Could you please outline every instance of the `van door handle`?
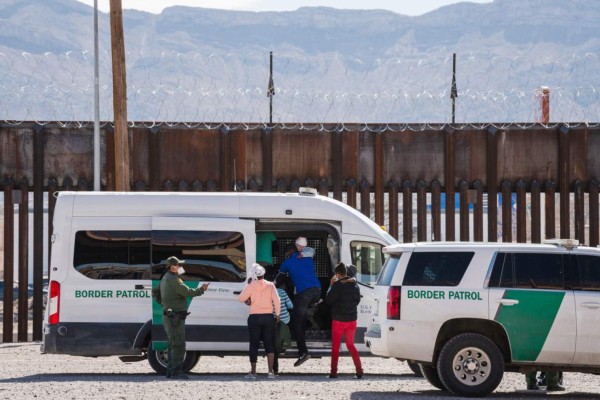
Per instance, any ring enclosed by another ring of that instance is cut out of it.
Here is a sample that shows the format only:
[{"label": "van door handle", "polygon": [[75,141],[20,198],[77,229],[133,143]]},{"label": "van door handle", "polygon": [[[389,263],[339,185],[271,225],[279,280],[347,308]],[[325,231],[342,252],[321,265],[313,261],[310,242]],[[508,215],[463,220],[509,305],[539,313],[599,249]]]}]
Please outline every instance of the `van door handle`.
[{"label": "van door handle", "polygon": [[136,284],[135,287],[136,290],[149,290],[153,288],[150,285]]},{"label": "van door handle", "polygon": [[586,302],[581,304],[581,307],[586,308],[592,309],[596,309],[600,308],[600,303],[594,302]]},{"label": "van door handle", "polygon": [[238,295],[241,294],[241,291],[234,291],[233,293],[234,295]]},{"label": "van door handle", "polygon": [[519,304],[519,300],[511,299],[498,299],[497,302],[503,305],[510,306],[516,305]]}]

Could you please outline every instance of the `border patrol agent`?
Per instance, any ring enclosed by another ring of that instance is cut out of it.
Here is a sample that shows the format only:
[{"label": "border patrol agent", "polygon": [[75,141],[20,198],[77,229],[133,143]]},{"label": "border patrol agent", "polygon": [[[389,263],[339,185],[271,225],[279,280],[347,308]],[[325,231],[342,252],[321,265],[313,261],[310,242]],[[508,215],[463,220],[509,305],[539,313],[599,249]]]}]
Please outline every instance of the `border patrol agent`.
[{"label": "border patrol agent", "polygon": [[186,262],[173,256],[166,260],[168,270],[161,280],[160,285],[153,289],[153,295],[158,303],[162,305],[163,309],[163,323],[168,339],[168,365],[166,375],[167,378],[176,379],[189,379],[189,376],[183,373],[182,368],[186,350],[185,327],[185,319],[188,315],[187,308],[187,297],[193,297],[202,295],[207,290],[209,283],[205,283],[200,287],[193,289],[188,288],[178,275],[184,273],[183,269],[180,265]]}]

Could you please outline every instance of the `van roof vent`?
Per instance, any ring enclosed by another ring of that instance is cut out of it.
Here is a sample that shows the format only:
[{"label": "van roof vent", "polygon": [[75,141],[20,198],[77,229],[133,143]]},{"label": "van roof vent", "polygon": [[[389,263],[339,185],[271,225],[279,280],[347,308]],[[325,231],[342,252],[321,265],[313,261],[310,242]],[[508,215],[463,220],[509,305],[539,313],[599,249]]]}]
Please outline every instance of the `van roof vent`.
[{"label": "van roof vent", "polygon": [[309,196],[316,196],[317,194],[317,190],[313,188],[307,187],[300,187],[299,189],[299,193],[300,195]]},{"label": "van roof vent", "polygon": [[575,239],[548,239],[544,241],[544,244],[550,244],[555,245],[559,247],[564,247],[570,250],[579,246],[579,241]]}]

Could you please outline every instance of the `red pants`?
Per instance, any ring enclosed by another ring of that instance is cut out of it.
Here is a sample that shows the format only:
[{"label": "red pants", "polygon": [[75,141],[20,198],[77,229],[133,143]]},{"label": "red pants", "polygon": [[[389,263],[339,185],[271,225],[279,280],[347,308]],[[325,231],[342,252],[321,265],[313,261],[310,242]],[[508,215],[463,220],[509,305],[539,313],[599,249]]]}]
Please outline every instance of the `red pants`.
[{"label": "red pants", "polygon": [[331,374],[337,374],[337,370],[340,348],[342,336],[345,336],[345,340],[346,346],[352,357],[357,373],[362,374],[363,372],[360,357],[354,343],[355,332],[356,332],[357,321],[351,321],[347,322],[334,320],[332,322],[332,331]]}]

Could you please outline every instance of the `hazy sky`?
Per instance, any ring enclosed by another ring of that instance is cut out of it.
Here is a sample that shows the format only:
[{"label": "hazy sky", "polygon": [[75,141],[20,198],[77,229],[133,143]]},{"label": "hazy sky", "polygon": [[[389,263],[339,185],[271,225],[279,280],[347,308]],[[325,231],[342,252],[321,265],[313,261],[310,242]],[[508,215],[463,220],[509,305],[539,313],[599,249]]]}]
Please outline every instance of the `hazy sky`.
[{"label": "hazy sky", "polygon": [[[137,9],[155,13],[159,13],[166,7],[177,5],[234,10],[255,11],[291,11],[303,6],[325,6],[343,9],[386,9],[401,14],[414,16],[428,12],[445,5],[462,2],[455,0],[368,0],[287,0],[122,0],[122,8],[127,9]],[[109,12],[109,0],[98,0],[99,9],[104,12]],[[473,3],[489,3],[493,0],[469,0]],[[77,0],[93,6],[95,0]]]}]

